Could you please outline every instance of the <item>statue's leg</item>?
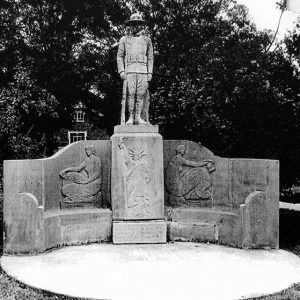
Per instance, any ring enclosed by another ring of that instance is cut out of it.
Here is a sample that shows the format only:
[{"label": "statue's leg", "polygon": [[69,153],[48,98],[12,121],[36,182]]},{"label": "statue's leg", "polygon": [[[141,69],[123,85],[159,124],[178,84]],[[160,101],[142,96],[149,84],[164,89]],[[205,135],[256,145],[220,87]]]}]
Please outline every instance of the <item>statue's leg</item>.
[{"label": "statue's leg", "polygon": [[132,125],[133,123],[133,114],[134,106],[136,91],[136,74],[132,73],[128,73],[130,74],[127,74],[127,83],[128,93],[128,97],[127,102],[128,100],[128,106],[129,118],[127,122],[125,123],[128,125]]},{"label": "statue's leg", "polygon": [[149,125],[151,125],[149,121],[149,112],[150,98],[150,94],[148,89],[147,89],[144,100],[142,114],[142,119],[146,121]]},{"label": "statue's leg", "polygon": [[140,124],[147,124],[141,117],[141,113],[143,105],[143,102],[145,98],[148,87],[147,74],[137,74],[137,90],[136,109],[136,119],[139,125]]},{"label": "statue's leg", "polygon": [[146,96],[143,100],[143,103],[141,111],[141,118],[144,120],[146,120],[145,106],[146,102]]}]

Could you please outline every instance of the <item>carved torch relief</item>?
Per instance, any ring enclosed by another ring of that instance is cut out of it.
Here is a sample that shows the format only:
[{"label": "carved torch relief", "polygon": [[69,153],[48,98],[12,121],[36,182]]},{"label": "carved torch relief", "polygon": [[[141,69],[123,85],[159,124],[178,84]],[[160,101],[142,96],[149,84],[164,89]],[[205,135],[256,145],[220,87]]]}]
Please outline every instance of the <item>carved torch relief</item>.
[{"label": "carved torch relief", "polygon": [[152,197],[151,188],[152,178],[149,158],[149,154],[146,153],[145,148],[135,148],[131,149],[126,146],[124,142],[124,138],[120,137],[118,142],[118,146],[121,152],[122,163],[123,165],[122,170],[125,189],[125,204],[127,212],[127,217],[138,218],[147,218],[151,213],[151,206],[153,205],[151,202]]},{"label": "carved torch relief", "polygon": [[212,187],[213,189],[211,173],[216,170],[214,161],[210,159],[206,159],[201,161],[192,161],[184,158],[185,150],[186,150],[184,145],[178,145],[175,150],[175,156],[172,157],[167,166],[165,173],[165,181],[166,189],[169,195],[168,201],[171,206],[184,205],[207,206],[212,204]]}]

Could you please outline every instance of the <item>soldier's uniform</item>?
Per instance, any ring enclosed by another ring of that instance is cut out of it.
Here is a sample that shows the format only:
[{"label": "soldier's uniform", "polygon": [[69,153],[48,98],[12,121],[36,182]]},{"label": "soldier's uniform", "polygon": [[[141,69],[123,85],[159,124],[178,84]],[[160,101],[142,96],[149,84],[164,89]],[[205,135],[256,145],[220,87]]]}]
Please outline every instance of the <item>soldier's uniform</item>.
[{"label": "soldier's uniform", "polygon": [[133,116],[133,112],[135,107],[135,118],[137,121],[140,117],[144,99],[146,95],[148,87],[148,74],[152,75],[153,69],[153,47],[150,38],[143,34],[142,30],[138,35],[127,35],[122,37],[119,43],[117,58],[118,70],[119,74],[124,72],[127,80],[128,102],[128,109],[130,116]]}]

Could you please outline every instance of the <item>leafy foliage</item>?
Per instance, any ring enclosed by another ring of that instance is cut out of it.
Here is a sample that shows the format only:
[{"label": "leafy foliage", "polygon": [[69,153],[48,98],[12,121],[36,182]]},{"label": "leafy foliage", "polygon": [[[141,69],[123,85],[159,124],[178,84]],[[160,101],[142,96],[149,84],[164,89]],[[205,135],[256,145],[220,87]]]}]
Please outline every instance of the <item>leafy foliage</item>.
[{"label": "leafy foliage", "polygon": [[39,88],[32,79],[29,78],[25,70],[20,69],[15,75],[15,81],[1,90],[0,113],[0,133],[2,145],[6,145],[1,154],[6,158],[22,158],[39,157],[46,154],[47,140],[47,134],[49,131],[49,125],[53,124],[57,118],[56,108],[58,103],[54,96],[50,94],[44,89]]},{"label": "leafy foliage", "polygon": [[[19,0],[6,0],[1,2],[0,25],[0,56],[1,102],[0,109],[8,117],[1,117],[1,133],[7,149],[2,151],[2,157],[30,157],[50,154],[55,146],[54,133],[71,125],[73,108],[78,101],[82,102],[90,113],[95,132],[99,128],[111,135],[113,126],[119,122],[122,84],[117,73],[116,62],[117,42],[125,31],[124,22],[132,12],[138,11],[144,14],[155,49],[155,73],[150,87],[151,97],[150,117],[152,123],[158,124],[165,139],[190,139],[202,143],[219,155],[233,157],[273,158],[281,160],[281,176],[283,189],[294,184],[299,176],[296,166],[300,159],[299,148],[299,24],[282,45],[278,44],[273,51],[267,51],[273,38],[272,32],[259,32],[249,18],[247,9],[233,0],[214,1],[210,0],[149,0],[145,1],[93,0]],[[277,3],[280,9],[284,10],[284,0]],[[27,147],[17,148],[18,141]]]}]

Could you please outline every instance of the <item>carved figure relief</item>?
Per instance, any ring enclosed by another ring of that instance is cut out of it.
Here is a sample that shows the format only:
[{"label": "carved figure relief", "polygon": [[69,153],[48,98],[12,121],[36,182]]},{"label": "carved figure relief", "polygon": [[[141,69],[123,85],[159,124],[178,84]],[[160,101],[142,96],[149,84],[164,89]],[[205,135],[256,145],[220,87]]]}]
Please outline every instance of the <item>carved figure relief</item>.
[{"label": "carved figure relief", "polygon": [[210,173],[215,170],[215,166],[213,160],[194,161],[188,160],[184,158],[185,149],[185,145],[180,145],[175,150],[176,154],[170,161],[167,166],[165,174],[165,183],[167,191],[169,194],[169,200],[170,204],[190,204],[199,205],[206,201],[211,200],[212,196],[212,179]]},{"label": "carved figure relief", "polygon": [[61,193],[64,198],[63,198],[62,202],[67,203],[71,203],[92,202],[95,198],[101,191],[102,178],[101,159],[95,155],[94,148],[91,144],[91,146],[86,146],[85,151],[87,156],[78,167],[70,167],[65,169],[61,171],[59,175],[63,180],[63,184],[61,189]]},{"label": "carved figure relief", "polygon": [[124,138],[122,137],[118,140],[118,145],[123,154],[124,162],[124,173],[125,180],[126,202],[126,206],[131,216],[137,217],[141,217],[150,214],[150,191],[149,184],[151,180],[151,176],[150,171],[147,160],[145,158],[146,154],[144,148],[138,149],[127,149],[124,143]]}]

